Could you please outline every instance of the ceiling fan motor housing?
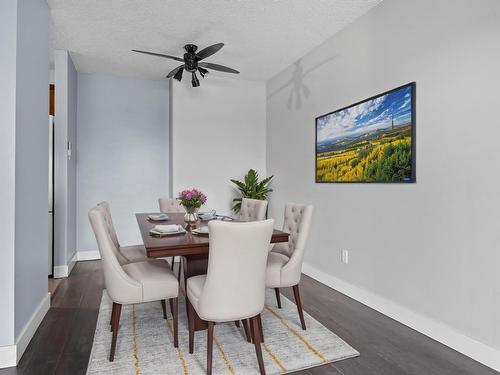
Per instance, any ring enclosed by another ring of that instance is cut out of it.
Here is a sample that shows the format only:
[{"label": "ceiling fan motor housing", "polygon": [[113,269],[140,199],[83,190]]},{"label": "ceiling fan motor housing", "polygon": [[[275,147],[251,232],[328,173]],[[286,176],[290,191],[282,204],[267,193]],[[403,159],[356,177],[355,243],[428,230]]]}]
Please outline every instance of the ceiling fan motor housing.
[{"label": "ceiling fan motor housing", "polygon": [[189,72],[193,72],[197,71],[198,67],[198,61],[196,57],[196,52],[198,48],[196,45],[192,44],[186,44],[184,48],[188,52],[184,54],[185,65],[185,69]]}]

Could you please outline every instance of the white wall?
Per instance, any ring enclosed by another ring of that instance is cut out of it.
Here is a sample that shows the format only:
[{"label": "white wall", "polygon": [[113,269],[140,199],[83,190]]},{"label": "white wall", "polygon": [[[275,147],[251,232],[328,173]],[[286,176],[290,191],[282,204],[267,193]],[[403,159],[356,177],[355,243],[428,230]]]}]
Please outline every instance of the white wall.
[{"label": "white wall", "polygon": [[[55,106],[55,166],[54,173],[55,181],[54,190],[55,194],[54,209],[54,263],[56,267],[68,267],[76,251],[76,147],[77,143],[76,134],[77,108],[77,73],[68,51],[57,49],[54,53],[55,67],[55,85],[56,89]],[[67,145],[69,141],[72,145],[72,154],[70,159],[67,155]]]},{"label": "white wall", "polygon": [[154,81],[122,78],[98,75],[78,74],[78,117],[77,172],[78,197],[77,202],[77,247],[79,251],[97,250],[96,243],[87,217],[89,209],[104,200],[109,201],[120,242],[124,245],[142,243],[134,213],[139,212],[158,211],[158,197],[169,195],[169,85],[167,80]]},{"label": "white wall", "polygon": [[17,0],[5,0],[0,3],[0,53],[1,57],[0,62],[0,111],[2,115],[2,123],[0,127],[0,156],[2,179],[0,186],[0,210],[1,214],[0,227],[0,247],[2,255],[0,266],[0,295],[2,299],[0,306],[0,365],[3,352],[2,348],[14,344],[14,305],[15,297],[14,293],[15,225],[15,158],[16,84],[16,48],[17,26]]},{"label": "white wall", "polygon": [[[316,208],[306,261],[314,269],[373,296],[378,296],[418,316],[421,321],[433,322],[464,340],[471,338],[465,351],[500,369],[500,358],[486,355],[488,348],[500,349],[500,244],[498,150],[499,124],[497,116],[500,79],[500,2],[491,0],[431,1],[387,0],[303,58],[267,83],[267,101],[268,173],[276,174],[271,213],[280,217],[285,201],[295,201],[314,204]],[[314,184],[314,161],[315,117],[411,81],[416,81],[417,183],[404,185],[370,184]],[[350,249],[350,265],[340,263],[340,248]],[[295,94],[300,91],[302,100],[297,103]]]},{"label": "white wall", "polygon": [[219,213],[230,214],[232,198],[236,196],[229,180],[231,178],[241,179],[250,168],[254,168],[263,176],[265,172],[265,87],[264,83],[230,79],[211,75],[201,81],[201,88],[190,88],[190,80],[185,78],[182,82],[172,82],[172,119],[173,169],[172,173],[173,183],[173,195],[177,196],[182,189],[195,187],[200,189],[209,196],[205,209],[216,209]]}]

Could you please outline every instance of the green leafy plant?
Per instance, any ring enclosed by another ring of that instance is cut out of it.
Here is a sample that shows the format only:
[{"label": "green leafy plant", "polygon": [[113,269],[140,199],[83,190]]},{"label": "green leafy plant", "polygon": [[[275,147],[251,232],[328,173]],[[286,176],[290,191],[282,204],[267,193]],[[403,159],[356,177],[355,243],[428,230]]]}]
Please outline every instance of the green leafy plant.
[{"label": "green leafy plant", "polygon": [[273,191],[268,187],[271,181],[274,176],[267,177],[260,181],[259,180],[258,173],[251,168],[245,176],[243,181],[232,179],[230,181],[235,184],[241,196],[233,199],[233,205],[232,210],[237,214],[240,210],[241,206],[242,198],[248,198],[262,200],[267,200],[269,193]]}]

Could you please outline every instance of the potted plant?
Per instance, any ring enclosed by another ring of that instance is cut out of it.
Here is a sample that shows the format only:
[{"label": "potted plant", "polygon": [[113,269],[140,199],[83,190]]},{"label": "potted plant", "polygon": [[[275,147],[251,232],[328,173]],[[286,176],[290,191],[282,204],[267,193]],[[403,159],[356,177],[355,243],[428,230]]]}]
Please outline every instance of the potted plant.
[{"label": "potted plant", "polygon": [[230,181],[235,184],[241,196],[233,199],[233,203],[232,210],[237,214],[240,210],[241,206],[242,198],[248,198],[262,200],[267,200],[269,194],[273,190],[269,188],[269,184],[274,176],[267,177],[260,181],[259,180],[258,173],[251,168],[245,176],[243,181],[232,179]]},{"label": "potted plant", "polygon": [[184,221],[189,224],[195,224],[198,220],[198,211],[201,206],[207,201],[207,196],[198,190],[194,188],[190,190],[185,190],[180,193],[178,199],[186,211],[186,213],[184,217]]}]

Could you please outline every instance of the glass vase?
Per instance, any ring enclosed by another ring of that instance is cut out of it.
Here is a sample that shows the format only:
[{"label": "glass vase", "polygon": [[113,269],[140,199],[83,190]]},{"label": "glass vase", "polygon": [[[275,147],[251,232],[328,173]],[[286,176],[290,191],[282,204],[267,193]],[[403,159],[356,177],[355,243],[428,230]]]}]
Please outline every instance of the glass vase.
[{"label": "glass vase", "polygon": [[199,219],[198,214],[198,208],[188,207],[184,207],[186,212],[184,216],[184,220],[187,224],[191,225],[195,224],[198,220]]}]

